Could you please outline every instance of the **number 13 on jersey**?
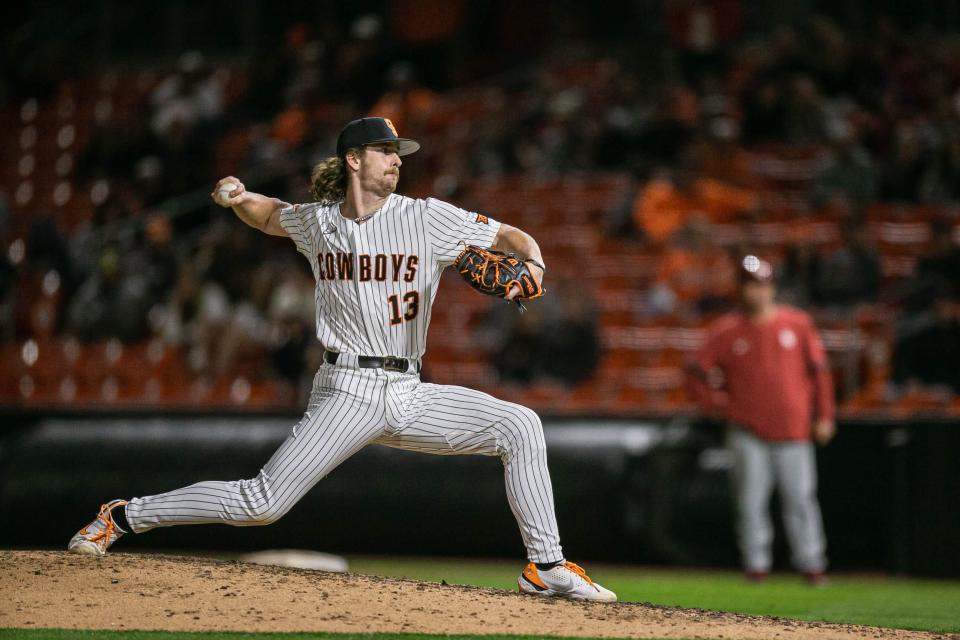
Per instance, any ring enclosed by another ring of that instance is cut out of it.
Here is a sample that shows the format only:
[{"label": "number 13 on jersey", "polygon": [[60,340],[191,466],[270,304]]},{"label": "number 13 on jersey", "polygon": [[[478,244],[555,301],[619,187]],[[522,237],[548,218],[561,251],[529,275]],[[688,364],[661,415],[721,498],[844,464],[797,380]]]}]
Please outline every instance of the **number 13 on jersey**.
[{"label": "number 13 on jersey", "polygon": [[388,297],[388,301],[390,306],[390,325],[396,325],[404,321],[410,321],[417,317],[419,309],[419,292],[415,290],[405,293],[401,298],[399,294],[395,294]]}]

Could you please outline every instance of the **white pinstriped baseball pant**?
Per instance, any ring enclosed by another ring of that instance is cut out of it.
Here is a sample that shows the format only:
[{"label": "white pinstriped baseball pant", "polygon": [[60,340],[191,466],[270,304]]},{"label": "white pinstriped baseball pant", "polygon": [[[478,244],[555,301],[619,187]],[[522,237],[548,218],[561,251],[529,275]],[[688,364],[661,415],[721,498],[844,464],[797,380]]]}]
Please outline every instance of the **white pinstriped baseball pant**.
[{"label": "white pinstriped baseball pant", "polygon": [[407,450],[443,455],[472,454],[500,456],[504,465],[507,498],[520,529],[530,562],[549,563],[562,559],[541,421],[533,410],[463,387],[422,383],[417,375],[324,364],[316,374],[308,407],[300,422],[255,478],[236,481],[206,481],[166,493],[131,499],[125,510],[131,529],[138,534],[157,527],[191,524],[222,523],[238,526],[270,525],[290,510],[316,483],[365,446],[374,443]]}]

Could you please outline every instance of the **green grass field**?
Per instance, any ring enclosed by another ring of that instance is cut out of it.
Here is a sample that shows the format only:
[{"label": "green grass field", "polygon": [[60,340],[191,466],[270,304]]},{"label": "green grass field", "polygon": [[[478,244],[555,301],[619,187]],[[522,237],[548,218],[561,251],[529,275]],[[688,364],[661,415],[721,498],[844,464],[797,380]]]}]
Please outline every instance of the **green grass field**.
[{"label": "green grass field", "polygon": [[[738,572],[620,567],[591,564],[586,567],[593,578],[617,593],[619,600],[817,621],[860,624],[940,632],[960,632],[960,582],[906,579],[866,576],[832,576],[830,584],[821,588],[811,588],[797,576],[791,574],[775,575],[763,584],[746,583]],[[349,559],[351,572],[448,583],[516,589],[516,579],[522,563],[442,560],[438,559],[397,559],[361,557]]]}]

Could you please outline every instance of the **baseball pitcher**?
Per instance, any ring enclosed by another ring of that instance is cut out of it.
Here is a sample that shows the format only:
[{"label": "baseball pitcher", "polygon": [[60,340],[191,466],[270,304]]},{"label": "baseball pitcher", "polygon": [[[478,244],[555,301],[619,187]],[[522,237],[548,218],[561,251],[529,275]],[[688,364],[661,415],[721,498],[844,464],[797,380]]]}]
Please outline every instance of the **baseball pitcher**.
[{"label": "baseball pitcher", "polygon": [[[325,348],[324,363],[316,373],[306,413],[257,476],[246,480],[202,482],[162,494],[107,502],[94,520],[75,535],[67,546],[71,551],[102,556],[123,533],[143,533],[157,527],[193,524],[222,523],[238,526],[268,525],[278,520],[319,481],[352,455],[371,443],[441,455],[474,454],[499,456],[503,462],[507,496],[530,559],[517,581],[524,593],[612,602],[617,596],[590,579],[581,567],[565,560],[560,543],[541,421],[534,411],[468,388],[422,383],[419,377],[433,302],[443,269],[455,263],[466,278],[470,269],[482,268],[478,282],[501,257],[510,261],[501,272],[521,270],[498,295],[514,301],[539,295],[544,268],[538,244],[524,231],[432,198],[414,199],[395,194],[403,157],[420,149],[418,142],[398,136],[390,120],[368,116],[348,123],[338,138],[337,155],[320,163],[312,172],[314,203],[293,205],[249,191],[233,176],[220,180],[212,194],[221,206],[230,207],[243,222],[267,234],[290,237],[314,273],[317,337]],[[461,256],[465,246],[510,252],[509,258],[491,253],[484,264]],[[218,190],[231,183],[236,187],[218,199]]]}]

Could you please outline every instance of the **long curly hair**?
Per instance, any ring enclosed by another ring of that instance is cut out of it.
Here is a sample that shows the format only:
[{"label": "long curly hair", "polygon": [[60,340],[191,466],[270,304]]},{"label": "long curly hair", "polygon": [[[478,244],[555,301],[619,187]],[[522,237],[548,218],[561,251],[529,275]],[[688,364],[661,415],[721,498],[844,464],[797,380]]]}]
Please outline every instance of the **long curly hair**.
[{"label": "long curly hair", "polygon": [[[343,156],[333,156],[322,161],[313,168],[311,175],[311,194],[317,202],[325,204],[333,204],[344,200],[348,177],[345,161]],[[358,154],[362,153],[363,148],[355,148],[345,151],[344,156],[353,153]]]}]

